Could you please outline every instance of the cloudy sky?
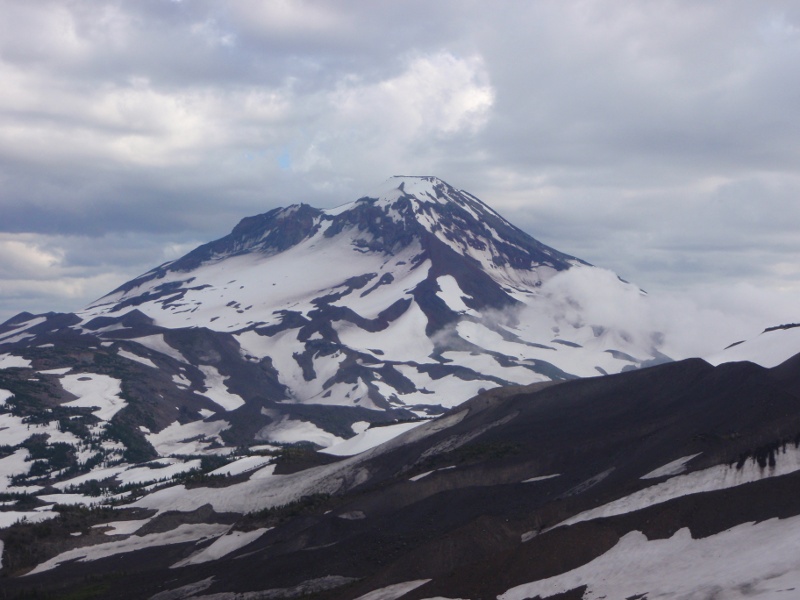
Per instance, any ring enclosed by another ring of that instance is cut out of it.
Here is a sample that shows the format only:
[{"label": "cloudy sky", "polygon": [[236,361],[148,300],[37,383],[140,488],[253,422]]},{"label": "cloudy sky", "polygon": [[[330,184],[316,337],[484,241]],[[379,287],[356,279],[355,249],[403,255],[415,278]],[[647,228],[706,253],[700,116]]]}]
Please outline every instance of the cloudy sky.
[{"label": "cloudy sky", "polygon": [[800,318],[800,175],[800,7],[796,1],[469,1],[135,0],[0,0],[0,321],[20,311],[76,310],[128,279],[203,242],[225,235],[242,217],[300,201],[327,208],[357,198],[395,174],[433,174],[475,194],[544,243],[615,271],[653,294],[696,309],[718,327],[756,328]]}]

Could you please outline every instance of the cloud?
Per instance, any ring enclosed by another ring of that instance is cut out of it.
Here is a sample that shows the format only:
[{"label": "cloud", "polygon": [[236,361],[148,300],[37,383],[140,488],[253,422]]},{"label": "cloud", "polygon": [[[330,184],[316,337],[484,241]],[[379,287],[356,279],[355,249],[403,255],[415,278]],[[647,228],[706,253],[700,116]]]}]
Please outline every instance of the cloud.
[{"label": "cloud", "polygon": [[647,294],[634,285],[621,282],[615,273],[606,269],[578,267],[555,274],[540,287],[540,297],[517,317],[531,324],[556,322],[563,329],[582,326],[603,328],[645,350],[654,347],[675,360],[696,356],[705,357],[716,353],[735,342],[755,337],[767,327],[797,319],[796,300],[800,285],[788,290],[763,289],[747,283],[723,284],[709,284],[682,291],[661,291]]},{"label": "cloud", "polygon": [[299,155],[293,166],[297,171],[308,172],[318,168],[331,172],[352,171],[356,160],[362,168],[398,169],[411,163],[420,169],[427,158],[424,146],[436,140],[473,135],[486,125],[495,95],[482,61],[478,56],[463,58],[444,52],[428,56],[418,56],[408,60],[400,74],[372,82],[353,75],[346,76],[319,100],[329,109],[319,112],[327,117],[317,123],[308,140],[296,139]]},{"label": "cloud", "polygon": [[[743,284],[780,291],[797,283],[800,171],[799,79],[793,75],[800,58],[800,8],[789,0],[771,2],[670,0],[658,3],[588,0],[482,3],[461,1],[382,3],[356,1],[119,2],[67,3],[56,0],[1,0],[4,18],[0,23],[0,232],[31,235],[24,242],[49,253],[54,239],[70,239],[59,259],[64,270],[89,259],[76,240],[110,258],[96,273],[135,274],[163,259],[162,247],[220,238],[242,217],[300,201],[327,207],[357,198],[392,174],[434,174],[475,194],[548,244],[615,271],[653,293]],[[142,242],[131,255],[116,251],[117,238]]]},{"label": "cloud", "polygon": [[60,265],[63,260],[63,252],[59,248],[49,249],[43,249],[36,243],[25,238],[29,236],[0,236],[0,277],[4,278],[18,276],[33,278],[40,276],[42,272]]}]

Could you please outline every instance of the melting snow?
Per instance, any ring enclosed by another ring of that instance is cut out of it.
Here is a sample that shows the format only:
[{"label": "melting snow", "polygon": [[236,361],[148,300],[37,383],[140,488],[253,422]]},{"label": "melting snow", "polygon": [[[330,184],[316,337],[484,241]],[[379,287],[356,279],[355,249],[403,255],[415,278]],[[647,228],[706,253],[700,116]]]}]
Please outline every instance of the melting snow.
[{"label": "melting snow", "polygon": [[724,598],[728,599],[761,598],[795,598],[800,587],[800,516],[782,520],[774,519],[759,523],[746,523],[704,539],[692,539],[688,529],[680,529],[671,538],[663,540],[649,540],[639,531],[628,533],[609,551],[581,567],[554,577],[517,586],[498,596],[499,600],[520,600],[536,597],[548,597],[586,585],[583,600],[635,598]]},{"label": "melting snow", "polygon": [[395,600],[415,589],[431,581],[430,579],[421,579],[391,585],[380,589],[374,590],[357,598],[356,600]]},{"label": "melting snow", "polygon": [[198,368],[205,374],[205,383],[208,389],[200,394],[210,399],[227,411],[234,410],[245,404],[245,401],[239,396],[230,392],[225,384],[225,378],[215,367],[208,365],[198,365]]},{"label": "melting snow", "polygon": [[692,459],[701,454],[700,452],[689,456],[682,457],[663,466],[654,470],[647,474],[642,476],[641,479],[658,478],[664,476],[670,476],[680,474],[686,470],[686,464]]},{"label": "melting snow", "polygon": [[78,397],[78,399],[64,403],[64,406],[81,407],[97,407],[92,413],[103,421],[110,421],[113,416],[128,404],[119,395],[121,391],[121,381],[107,375],[81,373],[73,375],[65,375],[60,381],[63,388],[68,392]]},{"label": "melting snow", "polygon": [[211,524],[183,524],[168,532],[150,534],[143,536],[132,536],[127,539],[78,548],[64,552],[53,558],[42,563],[27,574],[30,575],[43,572],[57,567],[60,563],[71,560],[79,562],[91,561],[117,554],[127,553],[149,547],[190,542],[197,542],[220,535],[229,529],[231,525]]},{"label": "melting snow", "polygon": [[0,355],[0,369],[15,368],[27,368],[31,366],[31,361],[22,357],[17,356],[9,354]]},{"label": "melting snow", "polygon": [[352,456],[379,445],[407,431],[424,423],[426,421],[417,421],[419,422],[402,423],[386,426],[373,427],[365,430],[353,437],[340,443],[331,446],[320,451],[329,454],[339,456]]},{"label": "melting snow", "polygon": [[734,487],[769,477],[784,475],[800,470],[800,450],[789,444],[785,452],[776,453],[776,467],[760,467],[754,459],[748,459],[741,469],[724,464],[682,475],[678,475],[658,484],[643,489],[605,505],[577,514],[556,526],[564,525],[627,513],[686,495]]},{"label": "melting snow", "polygon": [[158,369],[158,366],[151,360],[147,358],[139,356],[133,353],[126,350],[120,348],[118,351],[118,355],[122,357],[139,363],[149,367]]},{"label": "melting snow", "polygon": [[267,527],[246,532],[240,531],[233,531],[219,537],[207,547],[176,563],[170,568],[175,568],[190,565],[204,563],[221,558],[251,543],[256,540],[268,530]]}]

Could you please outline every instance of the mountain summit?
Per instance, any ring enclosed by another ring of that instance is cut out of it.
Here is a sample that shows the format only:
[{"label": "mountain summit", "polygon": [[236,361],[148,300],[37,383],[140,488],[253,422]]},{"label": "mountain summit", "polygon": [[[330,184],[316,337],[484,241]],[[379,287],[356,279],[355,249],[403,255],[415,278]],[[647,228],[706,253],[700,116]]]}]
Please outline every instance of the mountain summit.
[{"label": "mountain summit", "polygon": [[[389,179],[380,192],[333,209],[321,210],[301,203],[243,219],[228,236],[199,247],[179,260],[163,265],[125,284],[89,308],[92,314],[119,312],[130,306],[151,305],[184,289],[191,298],[200,278],[197,269],[212,270],[214,265],[224,264],[224,270],[253,267],[268,276],[278,274],[271,287],[256,290],[250,315],[265,309],[270,313],[258,317],[265,322],[275,319],[270,314],[292,302],[298,291],[306,297],[318,283],[321,290],[341,288],[338,300],[358,289],[364,297],[376,286],[388,285],[413,270],[426,277],[415,283],[417,293],[432,329],[453,319],[456,312],[429,300],[436,294],[436,277],[447,274],[463,293],[464,304],[472,309],[503,308],[520,302],[553,273],[581,263],[578,259],[554,250],[521,231],[471,194],[456,189],[437,178],[397,176]],[[219,316],[220,302],[202,294],[203,312],[212,315],[207,322],[198,322],[198,315],[186,316],[182,320],[221,329],[210,320]],[[146,313],[165,324],[174,322],[163,312],[184,314],[185,302],[170,302]],[[300,269],[276,269],[276,263],[305,265]],[[219,295],[227,303],[237,293]],[[247,255],[243,260],[227,261]],[[267,260],[280,254],[279,260]]]}]

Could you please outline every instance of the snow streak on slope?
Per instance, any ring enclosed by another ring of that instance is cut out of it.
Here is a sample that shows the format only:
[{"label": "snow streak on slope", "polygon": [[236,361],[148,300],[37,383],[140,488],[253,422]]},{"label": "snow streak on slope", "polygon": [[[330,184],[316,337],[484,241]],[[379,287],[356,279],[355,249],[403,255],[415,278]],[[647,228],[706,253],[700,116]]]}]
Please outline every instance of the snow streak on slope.
[{"label": "snow streak on slope", "polygon": [[609,551],[583,566],[554,577],[517,586],[499,596],[499,600],[521,600],[538,597],[546,598],[584,586],[583,600],[598,600],[614,598],[721,598],[732,599],[759,598],[764,599],[793,598],[800,587],[800,516],[784,520],[774,519],[760,523],[746,523],[704,539],[693,539],[688,529],[680,529],[670,539],[650,540],[638,531],[628,533]]},{"label": "snow streak on slope", "polygon": [[127,553],[150,547],[191,542],[198,542],[225,533],[231,527],[228,525],[212,524],[183,524],[172,530],[161,533],[154,533],[142,536],[132,536],[120,541],[115,541],[79,548],[65,552],[39,565],[28,574],[34,574],[53,569],[61,563],[70,560],[81,562],[96,560],[117,554]]},{"label": "snow streak on slope", "polygon": [[800,470],[800,449],[789,445],[775,455],[775,466],[761,467],[755,458],[748,460],[739,469],[734,465],[718,465],[706,469],[672,477],[664,482],[649,487],[607,504],[571,517],[558,525],[567,525],[585,521],[627,513],[686,495],[725,489],[758,481],[765,478],[781,476]]},{"label": "snow streak on slope", "polygon": [[109,421],[118,412],[126,406],[126,402],[120,397],[121,387],[120,381],[107,375],[89,374],[82,374],[78,375],[66,375],[61,378],[61,386],[70,393],[76,395],[78,399],[65,403],[64,406],[91,407],[95,408],[93,414],[103,421]]}]

